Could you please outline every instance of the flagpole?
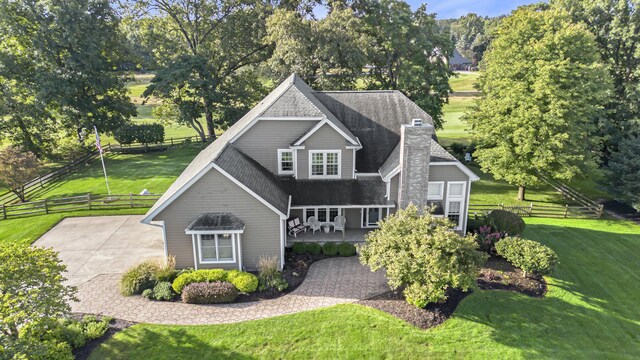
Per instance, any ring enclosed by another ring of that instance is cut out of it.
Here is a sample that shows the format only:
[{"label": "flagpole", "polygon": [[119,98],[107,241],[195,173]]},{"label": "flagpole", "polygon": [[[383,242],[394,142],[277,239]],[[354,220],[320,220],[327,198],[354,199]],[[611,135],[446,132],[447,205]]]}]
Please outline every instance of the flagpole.
[{"label": "flagpole", "polygon": [[106,185],[108,192],[109,197],[111,194],[108,179],[106,168],[103,155],[103,150],[101,146],[99,134],[96,126],[94,124],[94,128],[96,139],[96,145],[100,154],[103,170],[105,178]]}]

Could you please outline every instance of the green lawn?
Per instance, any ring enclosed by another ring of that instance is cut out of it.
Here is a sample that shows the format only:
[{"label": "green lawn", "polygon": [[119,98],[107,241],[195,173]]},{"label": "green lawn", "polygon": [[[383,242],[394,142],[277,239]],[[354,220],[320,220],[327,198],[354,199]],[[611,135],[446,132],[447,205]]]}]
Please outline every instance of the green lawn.
[{"label": "green lawn", "polygon": [[468,125],[461,120],[462,115],[470,109],[475,99],[470,97],[451,97],[448,104],[443,107],[444,119],[443,129],[437,131],[438,142],[444,146],[450,145],[452,143],[456,142],[466,144],[470,143],[469,138]]},{"label": "green lawn", "polygon": [[449,81],[451,87],[454,92],[459,91],[475,91],[474,86],[478,79],[481,73],[479,72],[468,72],[456,72],[456,76],[452,76]]},{"label": "green lawn", "polygon": [[528,226],[524,237],[542,242],[554,248],[561,260],[556,272],[548,278],[549,290],[545,298],[538,299],[507,291],[477,291],[462,302],[452,317],[442,325],[428,330],[420,330],[380,311],[355,305],[344,305],[269,319],[227,325],[185,326],[136,325],[116,335],[101,346],[91,355],[90,359],[175,359],[252,359],[256,358],[319,359],[382,359],[457,358],[510,359],[533,358],[566,359],[584,358],[597,359],[632,359],[640,357],[640,267],[637,256],[640,252],[640,227],[628,222],[601,220],[527,219]]},{"label": "green lawn", "polygon": [[[111,192],[117,194],[139,193],[146,188],[152,193],[160,194],[164,192],[200,150],[193,147],[180,148],[159,152],[153,152],[142,154],[113,154],[109,153],[105,155],[105,163],[107,170]],[[31,200],[53,197],[59,197],[79,195],[88,193],[103,194],[107,193],[101,162],[99,158],[94,160],[87,166],[79,169],[58,181],[30,194]]]},{"label": "green lawn", "polygon": [[503,181],[495,180],[492,175],[481,171],[479,167],[470,164],[466,164],[474,173],[480,177],[480,180],[472,183],[470,198],[470,204],[490,204],[494,205],[499,204],[512,205],[516,204],[521,205],[528,205],[531,203],[542,205],[563,205],[567,204],[567,200],[553,188],[545,184],[526,188],[525,201],[518,201],[517,198],[518,187],[509,184]]}]

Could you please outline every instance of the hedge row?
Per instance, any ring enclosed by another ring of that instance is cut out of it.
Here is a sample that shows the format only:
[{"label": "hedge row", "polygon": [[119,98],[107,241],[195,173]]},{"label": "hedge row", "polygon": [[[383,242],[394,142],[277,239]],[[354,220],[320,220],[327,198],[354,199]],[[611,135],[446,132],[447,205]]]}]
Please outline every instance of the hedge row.
[{"label": "hedge row", "polygon": [[114,137],[117,142],[123,145],[128,145],[134,143],[150,144],[155,143],[160,143],[164,142],[165,132],[163,125],[159,124],[127,124],[114,131]]},{"label": "hedge row", "polygon": [[352,256],[356,255],[356,248],[354,244],[347,242],[338,243],[332,242],[327,242],[322,245],[312,242],[295,242],[292,247],[292,251],[296,254],[305,254],[316,255],[323,254],[329,256]]}]

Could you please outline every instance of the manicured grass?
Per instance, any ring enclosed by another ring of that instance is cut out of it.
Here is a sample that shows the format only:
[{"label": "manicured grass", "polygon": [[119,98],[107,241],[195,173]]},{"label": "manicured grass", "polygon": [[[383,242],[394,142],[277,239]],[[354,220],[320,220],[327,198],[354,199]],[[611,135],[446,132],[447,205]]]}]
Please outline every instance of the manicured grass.
[{"label": "manicured grass", "polygon": [[640,251],[640,227],[629,222],[601,220],[528,219],[524,237],[542,242],[552,247],[561,258],[556,273],[547,278],[550,287],[545,298],[539,299],[504,291],[476,291],[462,302],[452,317],[442,325],[424,332],[380,311],[356,305],[344,305],[269,319],[225,325],[189,326],[136,325],[116,335],[98,348],[89,358],[96,359],[148,358],[159,359],[197,359],[206,358],[229,359],[276,358],[299,359],[316,358],[320,359],[393,358],[401,359],[436,358],[510,359],[525,358],[572,359],[576,358],[617,359],[631,359],[640,357],[640,275],[637,255]]},{"label": "manicured grass", "polygon": [[472,183],[470,198],[470,204],[490,204],[494,205],[498,204],[513,205],[528,205],[531,203],[542,205],[565,205],[569,201],[549,185],[543,184],[536,186],[527,187],[525,195],[525,201],[518,201],[517,198],[518,187],[509,184],[503,181],[495,180],[492,175],[481,171],[480,168],[471,164],[466,164],[474,173],[480,177],[480,180]]},{"label": "manicured grass", "polygon": [[444,120],[443,129],[437,131],[436,134],[438,137],[438,142],[444,146],[450,145],[452,143],[456,142],[466,144],[470,144],[468,125],[461,120],[462,115],[470,109],[475,99],[470,97],[451,97],[448,104],[445,105],[443,110],[444,114]]},{"label": "manicured grass", "polygon": [[[104,156],[112,194],[118,194],[139,193],[146,188],[152,193],[159,194],[163,193],[190,162],[200,150],[195,147],[187,147],[158,152],[153,152],[141,154],[113,154],[109,153]],[[53,197],[59,197],[79,195],[88,193],[101,194],[107,193],[101,162],[99,158],[92,161],[88,166],[79,169],[58,181],[30,194],[31,200]]]},{"label": "manicured grass", "polygon": [[30,217],[0,220],[0,246],[4,243],[16,243],[31,244],[58,223],[65,218],[71,217],[88,216],[121,215],[145,214],[148,208],[136,208],[134,209],[94,210],[87,210],[34,216]]},{"label": "manicured grass", "polygon": [[478,79],[481,74],[480,72],[469,72],[465,71],[463,72],[456,72],[456,76],[451,77],[449,81],[451,87],[453,91],[475,91],[474,86]]}]

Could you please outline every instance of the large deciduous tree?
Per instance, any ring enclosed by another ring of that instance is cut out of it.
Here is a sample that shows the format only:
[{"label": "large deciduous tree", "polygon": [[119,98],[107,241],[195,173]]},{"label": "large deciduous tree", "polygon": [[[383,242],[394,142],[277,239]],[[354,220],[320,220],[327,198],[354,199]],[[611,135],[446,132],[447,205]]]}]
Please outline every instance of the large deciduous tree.
[{"label": "large deciduous tree", "polygon": [[[130,102],[123,77],[114,70],[121,59],[122,39],[118,31],[118,18],[107,0],[29,1],[15,1],[1,0],[0,5],[0,27],[3,33],[3,41],[0,71],[0,79],[6,86],[14,88],[14,93],[24,93],[28,96],[21,102],[22,108],[5,110],[7,116],[14,121],[7,126],[17,132],[38,131],[30,136],[22,135],[20,143],[33,151],[38,145],[34,138],[46,138],[56,130],[78,135],[82,141],[83,129],[92,128],[95,124],[101,131],[110,132],[124,124],[135,112],[135,108]],[[36,124],[30,127],[23,123],[28,119],[33,124],[39,121],[39,115],[44,119],[54,119],[59,126],[42,129]],[[29,113],[29,118],[23,115]]]},{"label": "large deciduous tree", "polygon": [[223,96],[225,92],[221,90],[227,80],[238,75],[243,68],[266,61],[271,46],[262,42],[266,32],[266,18],[272,11],[272,4],[265,0],[141,0],[136,2],[138,8],[143,8],[155,17],[161,16],[167,25],[164,31],[178,33],[180,40],[175,59],[168,63],[152,81],[152,85],[145,91],[145,96],[155,95],[176,106],[174,109],[182,119],[198,119],[204,114],[207,135],[215,139],[216,121],[215,117],[224,102]]},{"label": "large deciduous tree", "polygon": [[537,183],[542,175],[561,180],[569,180],[596,170],[598,138],[595,122],[602,113],[611,86],[605,68],[600,62],[594,37],[583,24],[574,24],[565,12],[530,6],[520,8],[500,23],[494,40],[484,59],[484,71],[479,80],[481,95],[473,109],[466,117],[478,146],[476,156],[483,170],[491,172],[497,179],[502,179],[520,188],[518,199],[523,200],[525,196],[525,187]]},{"label": "large deciduous tree", "polygon": [[432,117],[436,128],[441,128],[443,121],[442,107],[448,100],[448,95],[451,90],[448,80],[452,73],[446,63],[446,59],[453,51],[453,45],[448,34],[441,31],[435,19],[435,14],[427,12],[427,5],[422,5],[414,12],[405,1],[391,0],[363,0],[354,2],[356,13],[365,22],[364,33],[372,39],[371,46],[367,47],[367,61],[370,66],[368,71],[369,75],[364,78],[365,88],[370,89],[397,89],[402,91]]},{"label": "large deciduous tree", "polygon": [[25,183],[35,178],[39,173],[40,167],[40,163],[36,157],[32,152],[22,150],[21,148],[10,145],[4,149],[0,150],[0,184],[7,188],[12,192],[23,202],[25,201]]}]

